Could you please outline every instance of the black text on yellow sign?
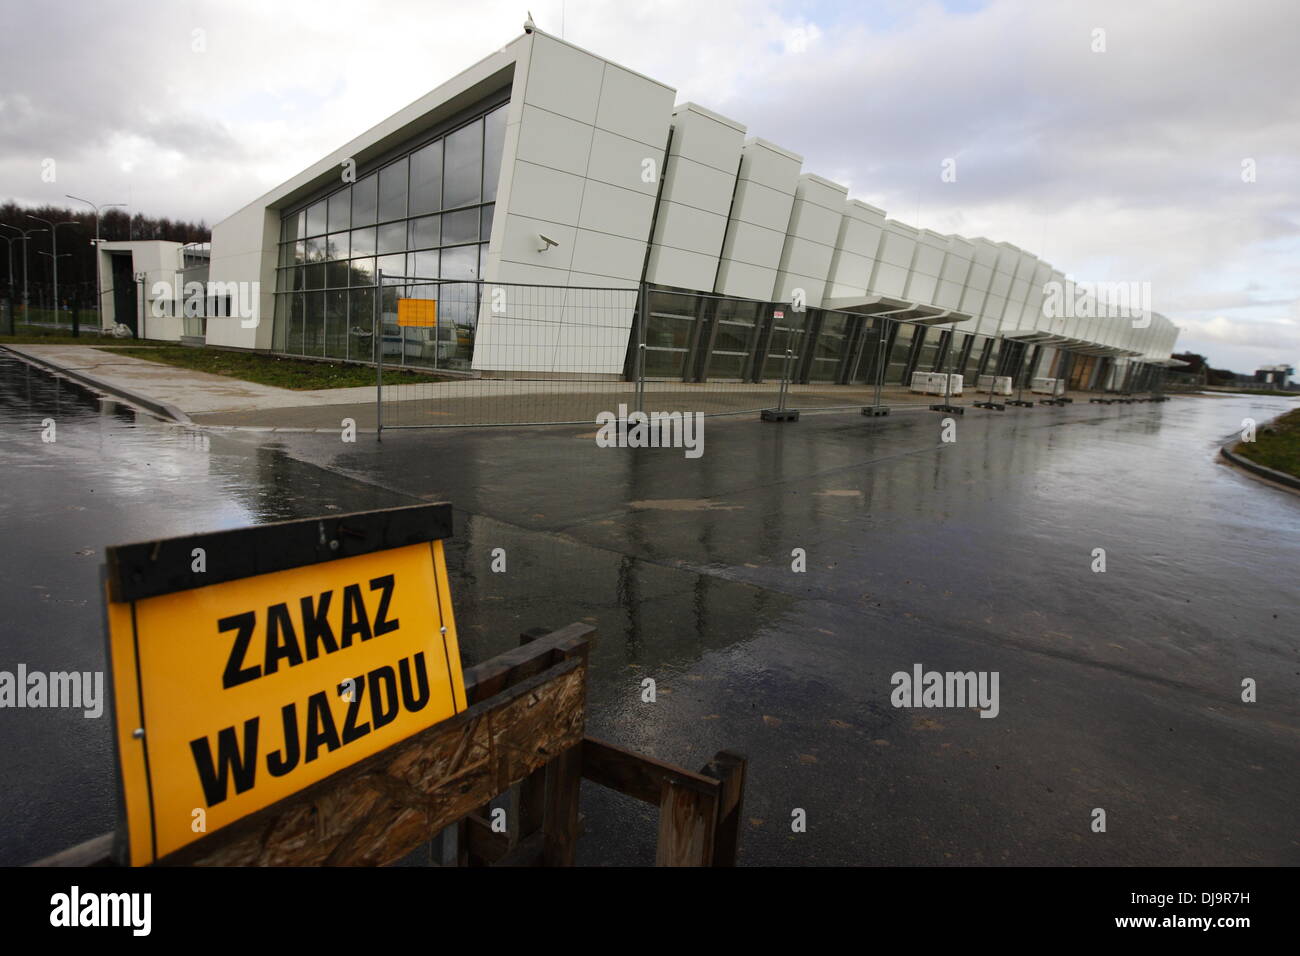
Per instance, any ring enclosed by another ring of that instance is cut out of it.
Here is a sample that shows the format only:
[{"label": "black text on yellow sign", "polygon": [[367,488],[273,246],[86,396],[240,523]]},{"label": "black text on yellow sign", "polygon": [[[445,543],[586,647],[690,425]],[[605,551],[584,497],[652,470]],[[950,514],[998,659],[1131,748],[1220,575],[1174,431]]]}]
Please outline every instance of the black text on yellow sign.
[{"label": "black text on yellow sign", "polygon": [[149,863],[450,716],[465,708],[464,685],[440,539],[109,605],[118,741],[132,863]]}]

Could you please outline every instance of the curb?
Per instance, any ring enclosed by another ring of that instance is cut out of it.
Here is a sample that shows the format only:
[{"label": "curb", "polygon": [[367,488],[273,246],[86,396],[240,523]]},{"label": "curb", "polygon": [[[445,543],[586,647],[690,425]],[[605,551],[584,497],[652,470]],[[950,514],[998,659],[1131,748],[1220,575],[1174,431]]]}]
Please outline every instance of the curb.
[{"label": "curb", "polygon": [[141,407],[155,415],[185,425],[194,425],[188,415],[174,405],[167,404],[105,381],[95,376],[66,368],[48,360],[28,353],[13,345],[4,345],[0,349],[31,363],[78,381],[95,389],[109,394]]},{"label": "curb", "polygon": [[1300,478],[1256,463],[1234,452],[1230,448],[1238,443],[1240,439],[1234,438],[1220,447],[1220,455],[1231,464],[1239,467],[1253,475],[1283,486],[1287,490],[1300,492]]}]

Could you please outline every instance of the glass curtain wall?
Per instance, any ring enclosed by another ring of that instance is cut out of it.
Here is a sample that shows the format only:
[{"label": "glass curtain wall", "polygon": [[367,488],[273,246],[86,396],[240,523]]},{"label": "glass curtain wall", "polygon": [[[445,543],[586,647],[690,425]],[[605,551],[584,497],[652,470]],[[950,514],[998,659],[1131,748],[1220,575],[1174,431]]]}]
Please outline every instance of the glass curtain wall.
[{"label": "glass curtain wall", "polygon": [[[382,339],[385,363],[448,368],[469,368],[478,313],[477,290],[491,229],[503,151],[507,105],[501,105],[385,164],[377,170],[305,206],[286,212],[282,218],[273,346],[284,353],[374,362],[374,285],[377,272],[414,279],[445,281],[384,291]],[[432,328],[402,328],[397,325],[396,304],[398,296],[439,299],[438,324]]]},{"label": "glass curtain wall", "polygon": [[788,307],[773,309],[784,313],[782,319],[773,318],[761,371],[761,380],[779,382],[784,374],[787,350],[793,353],[789,358],[790,375],[794,378],[802,359],[807,323],[811,313],[807,310],[797,313]]},{"label": "glass curtain wall", "polygon": [[716,300],[715,321],[716,325],[705,377],[713,381],[746,381],[751,379],[761,330],[762,302],[725,298]]},{"label": "glass curtain wall", "polygon": [[885,372],[885,383],[890,384],[908,384],[904,382],[918,326],[905,322],[896,322],[896,329],[890,349]]},{"label": "glass curtain wall", "polygon": [[919,343],[914,367],[915,371],[929,372],[936,371],[944,330],[932,327],[919,327],[916,333]]},{"label": "glass curtain wall", "polygon": [[812,362],[808,375],[810,382],[839,382],[844,365],[851,328],[849,315],[838,312],[821,312],[821,321],[818,334],[812,350]]}]

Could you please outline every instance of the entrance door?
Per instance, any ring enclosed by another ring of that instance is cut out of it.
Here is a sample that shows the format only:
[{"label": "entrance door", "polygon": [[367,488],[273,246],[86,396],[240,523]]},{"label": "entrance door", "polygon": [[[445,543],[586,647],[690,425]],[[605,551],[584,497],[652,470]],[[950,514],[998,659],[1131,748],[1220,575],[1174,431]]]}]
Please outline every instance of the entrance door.
[{"label": "entrance door", "polygon": [[111,254],[111,273],[115,322],[125,325],[131,330],[133,336],[138,336],[138,302],[137,285],[134,278],[132,256],[128,253]]}]

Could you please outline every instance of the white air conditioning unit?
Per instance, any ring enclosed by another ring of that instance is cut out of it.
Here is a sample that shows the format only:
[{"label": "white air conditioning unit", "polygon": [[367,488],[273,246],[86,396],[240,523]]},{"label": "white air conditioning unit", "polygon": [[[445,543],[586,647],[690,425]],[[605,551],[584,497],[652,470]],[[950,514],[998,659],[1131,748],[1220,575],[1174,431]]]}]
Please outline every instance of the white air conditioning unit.
[{"label": "white air conditioning unit", "polygon": [[1003,376],[981,375],[978,379],[978,387],[980,392],[988,393],[991,389],[993,394],[1008,396],[1013,392],[1011,376]]},{"label": "white air conditioning unit", "polygon": [[960,395],[962,391],[962,385],[963,379],[961,375],[932,372],[913,372],[910,390],[916,393],[938,395]]},{"label": "white air conditioning unit", "polygon": [[1038,393],[1047,394],[1055,397],[1063,395],[1065,391],[1064,380],[1057,378],[1036,377],[1031,380],[1031,392]]}]

